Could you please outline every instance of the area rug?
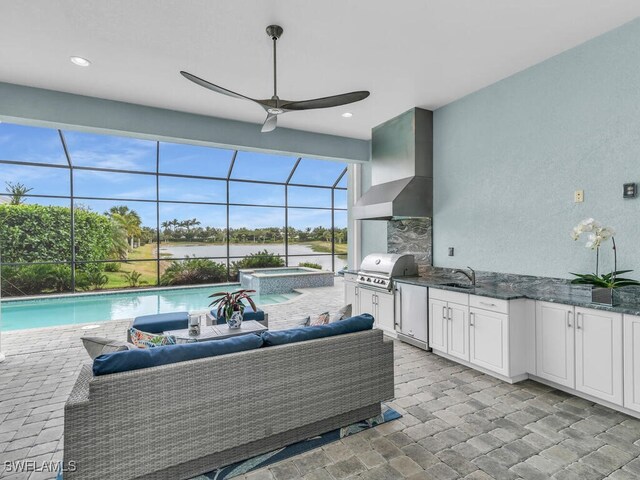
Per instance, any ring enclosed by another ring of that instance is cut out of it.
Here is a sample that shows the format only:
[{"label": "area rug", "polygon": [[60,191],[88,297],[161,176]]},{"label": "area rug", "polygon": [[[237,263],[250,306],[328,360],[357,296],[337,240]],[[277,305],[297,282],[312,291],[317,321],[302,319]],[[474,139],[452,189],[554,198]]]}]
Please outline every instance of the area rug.
[{"label": "area rug", "polygon": [[375,417],[314,437],[290,445],[283,448],[236,463],[193,478],[192,480],[226,480],[281,461],[325,445],[351,435],[402,417],[399,413],[382,403],[382,413]]}]

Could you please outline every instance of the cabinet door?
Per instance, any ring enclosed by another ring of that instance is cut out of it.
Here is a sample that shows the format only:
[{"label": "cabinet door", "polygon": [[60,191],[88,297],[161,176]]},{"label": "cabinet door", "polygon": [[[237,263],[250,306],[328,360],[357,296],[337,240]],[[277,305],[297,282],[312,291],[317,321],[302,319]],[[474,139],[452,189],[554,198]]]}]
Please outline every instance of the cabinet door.
[{"label": "cabinet door", "polygon": [[448,309],[447,336],[447,352],[451,355],[466,361],[470,360],[469,351],[469,311],[467,306],[449,303],[447,309]]},{"label": "cabinet door", "polygon": [[380,293],[376,293],[375,299],[376,303],[377,325],[382,329],[391,332],[395,332],[394,317],[394,297],[392,294]]},{"label": "cabinet door", "polygon": [[640,316],[624,315],[624,407],[640,412]]},{"label": "cabinet door", "polygon": [[575,311],[576,389],[593,396],[619,405],[623,405],[623,365],[622,314],[576,307]]},{"label": "cabinet door", "polygon": [[445,352],[447,351],[447,303],[439,300],[429,300],[429,345],[431,348]]},{"label": "cabinet door", "polygon": [[379,321],[375,307],[375,293],[371,290],[364,288],[359,288],[358,290],[359,310],[359,314],[367,313],[373,315],[375,320],[375,324],[377,327]]},{"label": "cabinet door", "polygon": [[536,375],[546,379],[571,388],[575,388],[574,351],[575,346],[574,339],[574,308],[568,306],[545,302],[536,302]]},{"label": "cabinet door", "polygon": [[509,336],[508,327],[508,315],[474,308],[470,309],[469,330],[469,354],[471,363],[503,375],[509,376],[509,369],[508,354],[509,356],[508,343]]},{"label": "cabinet door", "polygon": [[397,284],[396,291],[396,300],[399,304],[398,317],[396,320],[396,328],[399,332],[427,343],[428,303],[427,287],[405,284]]},{"label": "cabinet door", "polygon": [[359,301],[358,294],[359,286],[354,282],[344,281],[345,289],[345,305],[352,304],[352,315],[359,315]]}]

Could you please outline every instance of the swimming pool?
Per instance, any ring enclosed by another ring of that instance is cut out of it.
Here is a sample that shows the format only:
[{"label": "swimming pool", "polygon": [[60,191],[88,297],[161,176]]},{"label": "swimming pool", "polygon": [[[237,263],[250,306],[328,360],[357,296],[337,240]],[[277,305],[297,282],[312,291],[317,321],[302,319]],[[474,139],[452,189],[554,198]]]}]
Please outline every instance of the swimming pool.
[{"label": "swimming pool", "polygon": [[[5,300],[0,303],[0,329],[4,331],[74,324],[103,322],[110,320],[130,318],[142,315],[178,311],[206,310],[211,301],[208,297],[211,293],[239,289],[239,284],[217,286],[159,289],[132,292],[79,295],[72,295],[25,300]],[[259,305],[264,305],[281,303],[295,298],[300,293],[291,293],[254,296],[254,301]]]}]

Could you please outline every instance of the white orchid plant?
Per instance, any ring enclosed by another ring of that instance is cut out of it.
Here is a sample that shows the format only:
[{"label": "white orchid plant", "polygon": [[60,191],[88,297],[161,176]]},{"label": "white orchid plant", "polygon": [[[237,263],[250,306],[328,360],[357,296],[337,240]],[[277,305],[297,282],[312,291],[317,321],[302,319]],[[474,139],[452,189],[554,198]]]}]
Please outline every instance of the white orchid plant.
[{"label": "white orchid plant", "polygon": [[[571,281],[575,284],[589,284],[597,287],[610,288],[615,288],[633,285],[640,285],[639,281],[619,277],[620,274],[631,272],[633,270],[617,270],[617,250],[614,236],[616,231],[610,227],[603,226],[592,218],[587,218],[579,223],[573,230],[571,234],[573,240],[578,241],[583,234],[588,234],[587,240],[585,247],[596,251],[596,269],[594,274],[584,274],[570,273],[578,277]],[[601,275],[599,273],[599,250],[603,242],[610,240],[612,241],[612,247],[614,254],[614,268],[612,272]]]}]

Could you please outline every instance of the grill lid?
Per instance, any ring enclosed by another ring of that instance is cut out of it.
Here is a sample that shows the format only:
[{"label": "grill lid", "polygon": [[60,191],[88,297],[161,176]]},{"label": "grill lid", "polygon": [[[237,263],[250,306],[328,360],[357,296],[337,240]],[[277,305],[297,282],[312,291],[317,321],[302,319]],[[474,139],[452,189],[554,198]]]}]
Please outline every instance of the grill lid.
[{"label": "grill lid", "polygon": [[417,268],[414,256],[406,254],[395,254],[382,253],[378,254],[372,254],[368,255],[363,259],[360,270],[363,272],[374,273],[383,276],[393,277],[396,276],[408,276],[417,274]]}]

